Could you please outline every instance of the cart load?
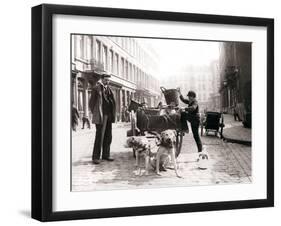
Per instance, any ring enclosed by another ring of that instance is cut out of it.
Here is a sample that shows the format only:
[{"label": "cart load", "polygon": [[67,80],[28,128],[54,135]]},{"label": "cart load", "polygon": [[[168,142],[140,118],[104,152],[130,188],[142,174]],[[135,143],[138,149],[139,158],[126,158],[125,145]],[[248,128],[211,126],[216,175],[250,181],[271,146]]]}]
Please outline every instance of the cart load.
[{"label": "cart load", "polygon": [[161,90],[164,95],[166,103],[168,104],[166,105],[171,105],[178,106],[179,104],[179,94],[177,89],[167,89],[163,87],[160,87]]},{"label": "cart load", "polygon": [[180,113],[172,114],[171,115],[167,114],[161,115],[157,114],[156,115],[154,111],[153,114],[149,114],[144,110],[139,110],[136,115],[137,119],[137,127],[142,131],[159,131],[159,132],[164,130],[171,129],[176,130],[181,128]]}]

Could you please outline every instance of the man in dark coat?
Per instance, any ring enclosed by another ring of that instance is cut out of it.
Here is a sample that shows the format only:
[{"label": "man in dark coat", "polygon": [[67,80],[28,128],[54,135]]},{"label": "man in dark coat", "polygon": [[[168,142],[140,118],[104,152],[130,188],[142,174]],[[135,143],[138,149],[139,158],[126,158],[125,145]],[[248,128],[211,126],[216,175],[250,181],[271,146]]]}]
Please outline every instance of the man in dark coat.
[{"label": "man in dark coat", "polygon": [[96,86],[93,88],[89,104],[90,109],[93,115],[92,117],[92,121],[96,126],[96,133],[94,147],[92,156],[92,160],[94,164],[100,164],[100,159],[101,151],[102,149],[102,160],[113,161],[110,157],[110,147],[112,140],[112,123],[115,122],[115,117],[116,109],[114,96],[112,91],[109,86],[109,79],[110,75],[104,74],[101,76],[101,80],[97,82]]},{"label": "man in dark coat", "polygon": [[199,126],[200,122],[199,109],[198,103],[196,99],[196,93],[193,91],[189,91],[187,95],[189,99],[185,99],[181,93],[179,88],[178,90],[180,95],[180,100],[184,103],[188,105],[188,107],[181,113],[181,117],[182,129],[184,130],[188,130],[188,126],[186,120],[190,122],[193,135],[195,141],[197,145],[198,151],[198,152],[202,152],[202,143],[199,134]]}]

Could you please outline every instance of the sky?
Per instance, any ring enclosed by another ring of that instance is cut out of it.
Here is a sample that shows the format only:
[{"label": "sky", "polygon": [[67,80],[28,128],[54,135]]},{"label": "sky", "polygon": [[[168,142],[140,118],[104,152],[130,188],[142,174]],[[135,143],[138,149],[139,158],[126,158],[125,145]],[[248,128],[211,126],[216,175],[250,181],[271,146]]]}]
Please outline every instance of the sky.
[{"label": "sky", "polygon": [[175,70],[183,66],[188,65],[200,66],[201,65],[209,65],[213,60],[217,60],[219,57],[219,42],[202,41],[180,40],[158,39],[144,39],[144,41],[150,44],[159,56],[160,70],[161,76],[166,77],[170,76]]}]

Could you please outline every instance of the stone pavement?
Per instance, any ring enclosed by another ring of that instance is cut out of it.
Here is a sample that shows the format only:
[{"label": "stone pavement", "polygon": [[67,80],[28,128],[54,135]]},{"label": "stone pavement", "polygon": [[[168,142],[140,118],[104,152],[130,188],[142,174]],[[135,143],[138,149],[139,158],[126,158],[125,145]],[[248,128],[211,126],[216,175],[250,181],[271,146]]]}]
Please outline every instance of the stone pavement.
[{"label": "stone pavement", "polygon": [[[135,161],[133,157],[132,150],[123,147],[126,139],[126,132],[129,128],[128,124],[123,126],[115,126],[113,130],[113,141],[111,147],[111,156],[116,160],[112,162],[103,161],[98,165],[91,164],[91,157],[94,139],[94,128],[90,129],[80,130],[73,132],[72,143],[72,191],[87,191],[102,190],[125,189],[150,188],[154,188],[174,186],[188,186],[211,185],[242,183],[251,183],[252,178],[251,171],[251,148],[244,145],[231,143],[226,143],[222,140],[214,136],[203,136],[202,141],[206,148],[210,157],[208,170],[200,170],[196,160],[198,156],[196,146],[191,133],[184,135],[182,151],[178,158],[179,172],[183,178],[177,178],[174,171],[170,170],[161,173],[161,176],[156,175],[151,167],[148,177],[144,175],[144,169],[141,171],[143,175],[139,176],[134,165]],[[152,151],[156,151],[158,147],[154,147]]]},{"label": "stone pavement", "polygon": [[241,121],[234,121],[234,119],[233,115],[228,114],[224,114],[224,122],[225,126],[223,130],[223,137],[226,141],[236,143],[242,144],[246,145],[251,146],[252,136],[252,130],[249,128],[245,128],[242,123]]}]

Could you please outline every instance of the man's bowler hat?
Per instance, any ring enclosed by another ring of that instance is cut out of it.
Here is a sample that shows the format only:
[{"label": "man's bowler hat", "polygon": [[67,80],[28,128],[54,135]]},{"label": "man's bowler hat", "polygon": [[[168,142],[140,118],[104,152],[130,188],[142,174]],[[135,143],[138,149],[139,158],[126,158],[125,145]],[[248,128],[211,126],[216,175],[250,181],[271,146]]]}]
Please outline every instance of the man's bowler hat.
[{"label": "man's bowler hat", "polygon": [[110,74],[102,73],[101,76],[101,78],[110,78],[112,76]]}]

